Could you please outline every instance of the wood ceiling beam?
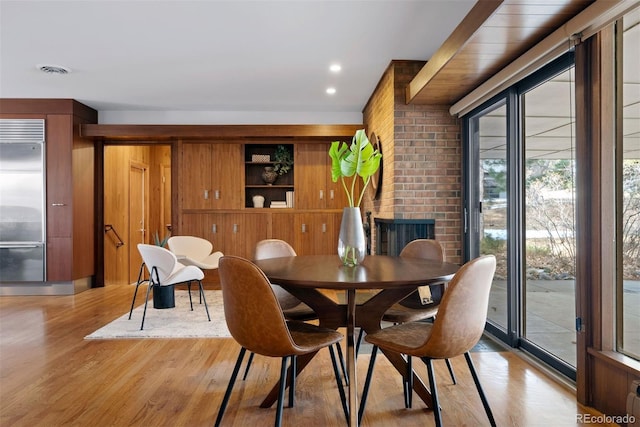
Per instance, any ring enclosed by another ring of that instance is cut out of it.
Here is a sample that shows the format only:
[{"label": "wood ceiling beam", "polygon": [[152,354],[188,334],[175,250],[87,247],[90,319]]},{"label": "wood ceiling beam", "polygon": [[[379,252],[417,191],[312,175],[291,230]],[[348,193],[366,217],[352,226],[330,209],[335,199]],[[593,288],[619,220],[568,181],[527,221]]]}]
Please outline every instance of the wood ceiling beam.
[{"label": "wood ceiling beam", "polygon": [[504,0],[479,0],[453,32],[419,72],[412,80],[406,88],[406,104],[410,103],[464,46],[473,36],[483,24],[500,6]]},{"label": "wood ceiling beam", "polygon": [[363,124],[325,125],[116,125],[86,124],[81,127],[81,133],[82,137],[129,141],[188,139],[225,140],[235,139],[288,138],[317,139],[336,138],[351,138],[357,130],[363,128]]}]

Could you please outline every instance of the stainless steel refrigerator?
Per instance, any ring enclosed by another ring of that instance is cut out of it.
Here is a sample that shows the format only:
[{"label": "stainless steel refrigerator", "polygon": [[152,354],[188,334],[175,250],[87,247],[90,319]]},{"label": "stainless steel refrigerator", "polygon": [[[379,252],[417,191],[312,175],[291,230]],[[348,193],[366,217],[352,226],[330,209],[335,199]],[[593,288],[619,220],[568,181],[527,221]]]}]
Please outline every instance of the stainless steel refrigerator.
[{"label": "stainless steel refrigerator", "polygon": [[0,282],[28,282],[45,280],[45,169],[45,121],[34,119],[0,119]]}]

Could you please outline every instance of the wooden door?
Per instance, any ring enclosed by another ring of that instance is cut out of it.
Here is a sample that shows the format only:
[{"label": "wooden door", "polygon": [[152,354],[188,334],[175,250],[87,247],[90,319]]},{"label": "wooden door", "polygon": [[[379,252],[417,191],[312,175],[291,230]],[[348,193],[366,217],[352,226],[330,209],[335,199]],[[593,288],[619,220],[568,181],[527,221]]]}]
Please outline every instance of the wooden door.
[{"label": "wooden door", "polygon": [[210,194],[211,208],[216,209],[242,209],[244,205],[244,177],[242,144],[234,143],[219,143],[211,145],[212,149],[212,166],[210,170],[212,186],[212,194]]},{"label": "wooden door", "polygon": [[257,243],[261,240],[267,239],[268,233],[268,229],[266,221],[266,215],[258,213],[247,213],[243,214],[228,214],[229,222],[227,226],[231,233],[232,248],[233,254],[249,259],[253,258],[253,253]]},{"label": "wooden door", "polygon": [[180,194],[183,209],[206,209],[212,206],[211,200],[213,196],[212,191],[212,148],[211,144],[203,143],[185,143],[182,147],[182,164],[180,168],[181,180],[181,189]]},{"label": "wooden door", "polygon": [[321,209],[325,208],[326,190],[326,180],[328,151],[324,144],[297,144],[295,150],[295,162],[296,166],[295,171],[295,205],[296,209]]},{"label": "wooden door", "polygon": [[137,281],[140,267],[142,260],[137,247],[138,244],[148,242],[146,229],[148,221],[147,216],[146,196],[147,190],[146,169],[143,165],[132,163],[130,167],[129,178],[130,176],[129,205],[129,274],[129,283],[133,283]]},{"label": "wooden door", "polygon": [[330,212],[315,212],[311,213],[301,213],[296,215],[296,228],[299,232],[299,237],[297,243],[300,250],[299,255],[309,255],[332,254],[337,253],[337,239],[335,231],[335,222],[334,220],[335,214]]},{"label": "wooden door", "polygon": [[298,214],[282,212],[271,213],[272,218],[271,227],[271,238],[284,240],[288,243],[298,252],[299,238],[300,231],[297,227],[295,218]]}]

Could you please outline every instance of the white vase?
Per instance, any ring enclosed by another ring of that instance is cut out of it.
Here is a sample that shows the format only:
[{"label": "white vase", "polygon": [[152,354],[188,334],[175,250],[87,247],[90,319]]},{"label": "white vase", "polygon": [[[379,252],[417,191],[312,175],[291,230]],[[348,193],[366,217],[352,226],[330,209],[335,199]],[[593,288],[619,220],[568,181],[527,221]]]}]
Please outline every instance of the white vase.
[{"label": "white vase", "polygon": [[255,208],[263,208],[265,199],[263,196],[259,195],[255,195],[252,199],[254,207]]},{"label": "white vase", "polygon": [[361,214],[359,207],[344,207],[339,236],[338,247],[338,254],[344,266],[354,266],[362,263],[366,254],[366,243]]}]

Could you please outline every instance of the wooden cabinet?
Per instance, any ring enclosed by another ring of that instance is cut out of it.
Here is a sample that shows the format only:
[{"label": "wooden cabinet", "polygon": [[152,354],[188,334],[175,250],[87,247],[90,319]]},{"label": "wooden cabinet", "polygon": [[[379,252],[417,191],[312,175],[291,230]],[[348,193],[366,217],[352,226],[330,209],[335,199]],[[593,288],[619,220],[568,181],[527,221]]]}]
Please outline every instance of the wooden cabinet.
[{"label": "wooden cabinet", "polygon": [[272,232],[271,237],[281,239],[290,243],[299,255],[326,254],[331,254],[336,253],[338,237],[340,225],[341,213],[335,212],[309,212],[279,213],[272,213]]},{"label": "wooden cabinet", "polygon": [[[80,126],[89,123],[97,123],[97,111],[73,100],[67,99],[7,99],[2,101],[0,115],[4,118],[36,118],[45,120],[46,190],[45,215],[46,219],[46,273],[45,282],[48,286],[42,287],[42,294],[72,294],[92,286],[96,272],[96,236],[95,193],[95,155],[94,142],[80,135]],[[20,295],[23,291],[20,287],[28,288],[30,293],[40,294],[37,288],[18,284],[10,294]],[[15,285],[7,283],[7,288]]]},{"label": "wooden cabinet", "polygon": [[[225,143],[201,141],[187,141],[181,143],[180,186],[181,209],[179,233],[199,236],[212,242],[215,250],[221,251],[226,255],[236,255],[251,259],[257,242],[270,237],[288,241],[300,255],[336,253],[342,210],[349,203],[340,182],[333,183],[331,179],[331,160],[328,154],[331,138],[325,140],[307,139],[293,141],[274,138],[256,143]],[[265,167],[272,167],[278,164],[275,154],[278,147],[287,149],[293,156],[293,165],[288,173],[281,175],[270,185],[263,180],[262,173]],[[279,209],[269,207],[273,201],[286,201],[286,194],[293,190],[295,198],[293,208]],[[264,209],[255,209],[252,198],[258,194],[264,197]]]},{"label": "wooden cabinet", "polygon": [[331,159],[328,154],[330,143],[306,143],[296,145],[295,157],[296,167],[296,180],[295,185],[296,207],[302,209],[340,209],[349,205],[347,197],[340,181],[334,183],[331,178]]},{"label": "wooden cabinet", "polygon": [[187,213],[182,216],[182,234],[198,236],[211,241],[215,251],[220,251],[227,255],[233,255],[251,258],[256,244],[259,241],[268,238],[267,215],[256,213],[226,212],[224,213]]},{"label": "wooden cabinet", "polygon": [[182,144],[180,172],[180,194],[182,209],[241,209],[243,205],[243,181],[244,177],[240,166],[242,162],[242,144],[233,143],[190,142]]}]

